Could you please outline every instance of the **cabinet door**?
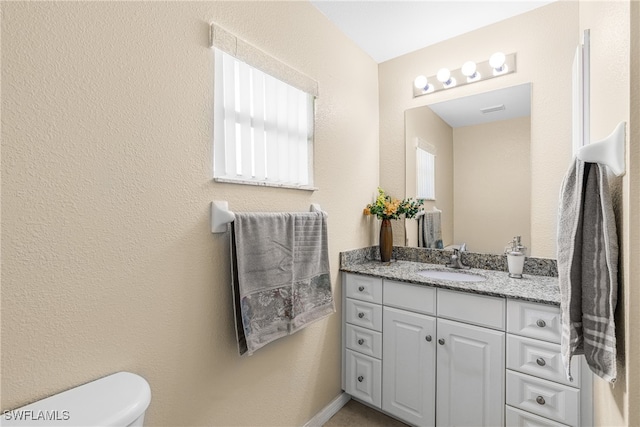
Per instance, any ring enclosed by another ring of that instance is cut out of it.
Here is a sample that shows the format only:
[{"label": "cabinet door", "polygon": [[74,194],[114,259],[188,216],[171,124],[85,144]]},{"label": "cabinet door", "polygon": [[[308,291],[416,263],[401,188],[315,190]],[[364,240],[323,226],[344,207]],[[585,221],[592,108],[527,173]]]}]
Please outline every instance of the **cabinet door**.
[{"label": "cabinet door", "polygon": [[428,316],[397,309],[385,307],[383,315],[383,410],[405,421],[418,426],[433,426],[435,422],[435,353],[436,337],[435,332],[436,323],[435,318]]},{"label": "cabinet door", "polygon": [[345,380],[346,386],[345,391],[352,396],[378,408],[381,408],[381,364],[380,360],[357,353],[350,350],[346,350],[346,365]]},{"label": "cabinet door", "polygon": [[442,319],[437,319],[438,336],[437,357],[437,426],[497,426],[504,425],[503,419],[505,400],[504,388],[505,376],[505,333],[493,330]]}]

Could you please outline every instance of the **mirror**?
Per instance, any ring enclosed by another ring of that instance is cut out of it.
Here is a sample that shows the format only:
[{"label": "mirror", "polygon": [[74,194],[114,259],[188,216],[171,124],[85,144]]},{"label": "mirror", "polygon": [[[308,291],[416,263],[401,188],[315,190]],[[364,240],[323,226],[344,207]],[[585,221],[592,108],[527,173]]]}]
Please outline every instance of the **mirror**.
[{"label": "mirror", "polygon": [[[450,248],[465,242],[469,251],[480,253],[502,253],[506,245],[515,235],[520,235],[525,246],[531,241],[530,137],[531,83],[520,85],[419,107],[405,111],[405,143],[406,197],[417,197],[417,174],[416,159],[420,149],[435,154],[435,199],[425,201],[425,211],[440,210],[439,215],[426,214],[427,221],[405,220],[407,246],[425,246],[422,236],[426,236],[427,247]],[[423,226],[432,231],[439,217],[442,243],[434,244]]]}]

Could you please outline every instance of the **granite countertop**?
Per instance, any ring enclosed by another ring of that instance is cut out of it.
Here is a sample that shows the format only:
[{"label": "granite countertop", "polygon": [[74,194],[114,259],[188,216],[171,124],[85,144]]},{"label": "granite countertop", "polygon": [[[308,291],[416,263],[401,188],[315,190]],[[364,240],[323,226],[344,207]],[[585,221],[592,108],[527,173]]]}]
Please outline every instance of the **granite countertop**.
[{"label": "granite countertop", "polygon": [[[509,277],[507,272],[474,268],[467,270],[455,270],[442,265],[400,260],[385,263],[375,260],[361,260],[360,262],[350,263],[341,266],[341,271],[351,273],[377,277],[415,284],[429,286],[493,296],[510,298],[555,305],[560,305],[560,295],[557,277],[544,276],[525,274],[522,279],[514,279]],[[478,282],[460,282],[428,278],[417,273],[419,270],[435,270],[457,272],[467,272],[485,277],[486,281]]]}]

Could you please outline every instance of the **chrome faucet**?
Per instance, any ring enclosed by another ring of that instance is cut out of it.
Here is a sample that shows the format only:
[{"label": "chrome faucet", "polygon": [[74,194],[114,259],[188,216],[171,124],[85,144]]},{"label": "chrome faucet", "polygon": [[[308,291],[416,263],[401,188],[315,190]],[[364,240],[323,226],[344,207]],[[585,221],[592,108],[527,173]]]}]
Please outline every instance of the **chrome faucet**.
[{"label": "chrome faucet", "polygon": [[462,263],[461,254],[462,252],[466,252],[466,243],[462,243],[458,249],[453,249],[453,253],[451,257],[450,262],[446,264],[447,267],[457,269],[470,269],[470,266],[467,266]]}]

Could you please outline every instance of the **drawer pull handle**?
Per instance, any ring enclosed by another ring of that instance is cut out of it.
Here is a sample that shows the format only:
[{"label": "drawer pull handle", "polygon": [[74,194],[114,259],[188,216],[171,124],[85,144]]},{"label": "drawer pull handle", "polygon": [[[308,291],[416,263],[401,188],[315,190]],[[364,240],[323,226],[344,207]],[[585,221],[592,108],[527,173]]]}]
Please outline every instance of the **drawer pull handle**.
[{"label": "drawer pull handle", "polygon": [[542,328],[546,326],[546,322],[544,320],[540,319],[539,320],[538,319],[536,323],[537,325],[537,326]]},{"label": "drawer pull handle", "polygon": [[358,344],[360,345],[364,345],[363,344],[365,340],[361,338],[361,339],[358,340]]},{"label": "drawer pull handle", "polygon": [[364,286],[359,286],[358,290],[361,292],[363,292],[365,288]]},{"label": "drawer pull handle", "polygon": [[540,366],[544,366],[546,365],[546,361],[542,358],[538,358],[536,361],[536,363]]},{"label": "drawer pull handle", "polygon": [[359,312],[358,315],[359,318],[364,318],[365,314],[363,312]]},{"label": "drawer pull handle", "polygon": [[425,339],[426,339],[427,342],[431,342],[432,341],[432,337],[431,335],[427,335]]},{"label": "drawer pull handle", "polygon": [[536,399],[536,402],[541,405],[544,405],[546,403],[544,398],[542,396],[538,396]]},{"label": "drawer pull handle", "polygon": [[445,344],[445,340],[442,338],[438,340],[438,342],[440,345],[444,345]]},{"label": "drawer pull handle", "polygon": [[357,378],[358,382],[363,382],[364,378],[363,376],[360,376]]}]

